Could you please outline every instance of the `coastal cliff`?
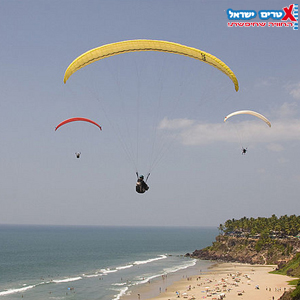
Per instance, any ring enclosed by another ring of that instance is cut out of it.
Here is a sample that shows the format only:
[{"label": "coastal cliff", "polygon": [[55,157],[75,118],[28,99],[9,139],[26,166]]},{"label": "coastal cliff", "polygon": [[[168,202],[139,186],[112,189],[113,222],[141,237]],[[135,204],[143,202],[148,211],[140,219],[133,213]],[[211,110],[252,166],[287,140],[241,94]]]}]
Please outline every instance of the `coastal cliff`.
[{"label": "coastal cliff", "polygon": [[216,241],[212,243],[212,245],[200,250],[196,250],[192,253],[187,253],[186,256],[207,260],[220,260],[224,262],[237,262],[250,264],[277,265],[277,269],[271,273],[292,276],[296,278],[293,284],[295,288],[291,291],[286,291],[279,300],[300,300],[300,216],[293,215],[289,216],[286,215],[279,218],[274,214],[269,218],[262,217],[256,218],[248,218],[244,217],[238,220],[232,219],[225,222],[218,227],[220,234],[216,237]]},{"label": "coastal cliff", "polygon": [[200,250],[196,250],[192,253],[186,255],[192,257],[207,260],[221,260],[227,262],[236,262],[254,264],[273,264],[281,266],[291,260],[300,250],[300,240],[295,238],[269,239],[268,240],[259,238],[240,237],[223,235],[216,236],[216,241],[210,246]]},{"label": "coastal cliff", "polygon": [[268,218],[265,217],[251,218],[244,217],[238,220],[236,219],[227,220],[224,224],[220,224],[218,228],[220,232],[215,241],[212,245],[200,250],[196,250],[191,254],[187,254],[187,256],[209,260],[220,260],[230,262],[237,262],[255,264],[275,264],[281,267],[293,259],[300,250],[300,216],[293,215],[289,216],[285,215],[278,218],[275,214]]}]

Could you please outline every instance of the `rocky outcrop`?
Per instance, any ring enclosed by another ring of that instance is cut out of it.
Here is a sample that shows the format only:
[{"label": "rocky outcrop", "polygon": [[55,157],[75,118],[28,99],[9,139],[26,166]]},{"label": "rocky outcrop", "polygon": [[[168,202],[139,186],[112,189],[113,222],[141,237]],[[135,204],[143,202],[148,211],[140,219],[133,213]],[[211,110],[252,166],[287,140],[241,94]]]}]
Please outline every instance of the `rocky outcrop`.
[{"label": "rocky outcrop", "polygon": [[291,297],[292,292],[290,291],[285,291],[283,294],[278,300],[292,300],[292,295]]},{"label": "rocky outcrop", "polygon": [[299,240],[293,239],[282,239],[265,241],[258,239],[254,239],[242,237],[235,237],[219,235],[216,239],[212,246],[200,250],[196,250],[191,254],[187,254],[187,256],[208,260],[220,260],[230,262],[237,262],[253,264],[274,264],[279,265],[287,262],[300,250],[300,244]]}]

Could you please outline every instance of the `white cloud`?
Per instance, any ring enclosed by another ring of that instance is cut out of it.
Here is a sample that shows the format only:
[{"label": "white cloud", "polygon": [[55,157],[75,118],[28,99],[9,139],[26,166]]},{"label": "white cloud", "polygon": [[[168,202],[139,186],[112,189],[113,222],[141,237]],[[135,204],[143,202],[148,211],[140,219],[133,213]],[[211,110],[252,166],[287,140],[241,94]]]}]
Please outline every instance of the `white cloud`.
[{"label": "white cloud", "polygon": [[285,164],[289,162],[289,159],[282,157],[283,158],[279,158],[278,161],[280,164]]},{"label": "white cloud", "polygon": [[173,129],[177,129],[186,128],[192,126],[195,122],[195,121],[187,119],[175,119],[171,120],[167,118],[164,118],[160,123],[159,125],[159,129],[168,129],[172,130]]},{"label": "white cloud", "polygon": [[271,134],[270,135],[270,140],[273,142],[289,141],[296,140],[300,140],[300,119],[288,119],[285,121],[274,121],[272,124],[273,129]]},{"label": "white cloud", "polygon": [[267,78],[258,78],[260,79],[256,82],[255,87],[268,87],[273,86],[277,84],[278,80],[276,77],[271,77]]},{"label": "white cloud", "polygon": [[290,95],[295,99],[300,100],[300,81],[299,83],[291,84],[286,85],[286,88]]},{"label": "white cloud", "polygon": [[165,118],[160,125],[160,129],[169,130],[174,135],[174,133],[183,145],[201,145],[210,144],[216,142],[236,143],[241,135],[253,144],[258,143],[269,143],[268,147],[270,150],[279,152],[283,150],[283,147],[279,144],[287,141],[300,140],[300,119],[296,119],[276,120],[272,122],[272,126],[270,129],[267,125],[260,121],[244,121],[234,125],[233,123],[198,123],[194,120],[182,119],[178,119],[170,120]]},{"label": "white cloud", "polygon": [[273,114],[274,118],[281,119],[293,118],[294,117],[298,114],[297,107],[297,103],[293,102],[294,103],[289,103],[285,102],[278,108],[275,109],[277,110],[272,111],[272,116]]},{"label": "white cloud", "polygon": [[275,152],[280,152],[284,150],[284,148],[281,144],[275,143],[271,143],[267,145],[267,148],[272,151]]},{"label": "white cloud", "polygon": [[284,150],[283,142],[292,141],[300,141],[300,115],[298,110],[297,103],[284,103],[270,114],[266,114],[272,125],[270,129],[264,122],[256,118],[253,118],[238,122],[239,119],[235,119],[225,122],[221,121],[218,123],[205,123],[189,119],[172,119],[164,118],[159,125],[159,129],[164,131],[184,145],[200,145],[211,144],[217,142],[231,143],[244,142],[253,144],[260,143],[265,143],[270,151],[279,152]]},{"label": "white cloud", "polygon": [[256,171],[260,174],[265,174],[266,172],[267,171],[263,168],[261,168]]}]

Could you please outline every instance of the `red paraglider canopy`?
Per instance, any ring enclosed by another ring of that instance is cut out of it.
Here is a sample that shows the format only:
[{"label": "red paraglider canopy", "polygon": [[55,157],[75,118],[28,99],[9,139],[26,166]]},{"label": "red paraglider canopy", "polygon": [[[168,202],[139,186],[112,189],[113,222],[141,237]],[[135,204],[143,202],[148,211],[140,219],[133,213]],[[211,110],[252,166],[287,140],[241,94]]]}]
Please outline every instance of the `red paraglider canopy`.
[{"label": "red paraglider canopy", "polygon": [[60,127],[65,124],[76,121],[83,121],[91,123],[97,126],[101,130],[102,130],[101,126],[95,122],[89,119],[80,117],[74,117],[76,118],[72,118],[65,120],[56,126],[55,131]]}]

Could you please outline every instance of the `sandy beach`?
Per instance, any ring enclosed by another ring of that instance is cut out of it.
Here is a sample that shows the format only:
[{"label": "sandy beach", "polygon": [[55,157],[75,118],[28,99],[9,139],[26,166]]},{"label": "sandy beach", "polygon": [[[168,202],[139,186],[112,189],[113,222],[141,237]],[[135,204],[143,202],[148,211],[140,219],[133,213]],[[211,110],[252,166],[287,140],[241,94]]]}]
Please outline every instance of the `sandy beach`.
[{"label": "sandy beach", "polygon": [[[279,298],[283,294],[285,290],[289,290],[291,287],[288,283],[292,278],[287,276],[268,273],[276,268],[273,266],[251,265],[235,263],[219,263],[212,266],[207,272],[194,276],[184,278],[161,291],[160,295],[151,299],[155,300],[177,300],[178,298],[190,300],[205,299],[229,299],[233,300],[238,299],[250,300],[257,299],[274,300]],[[131,295],[132,299],[144,300],[143,294]]]}]

